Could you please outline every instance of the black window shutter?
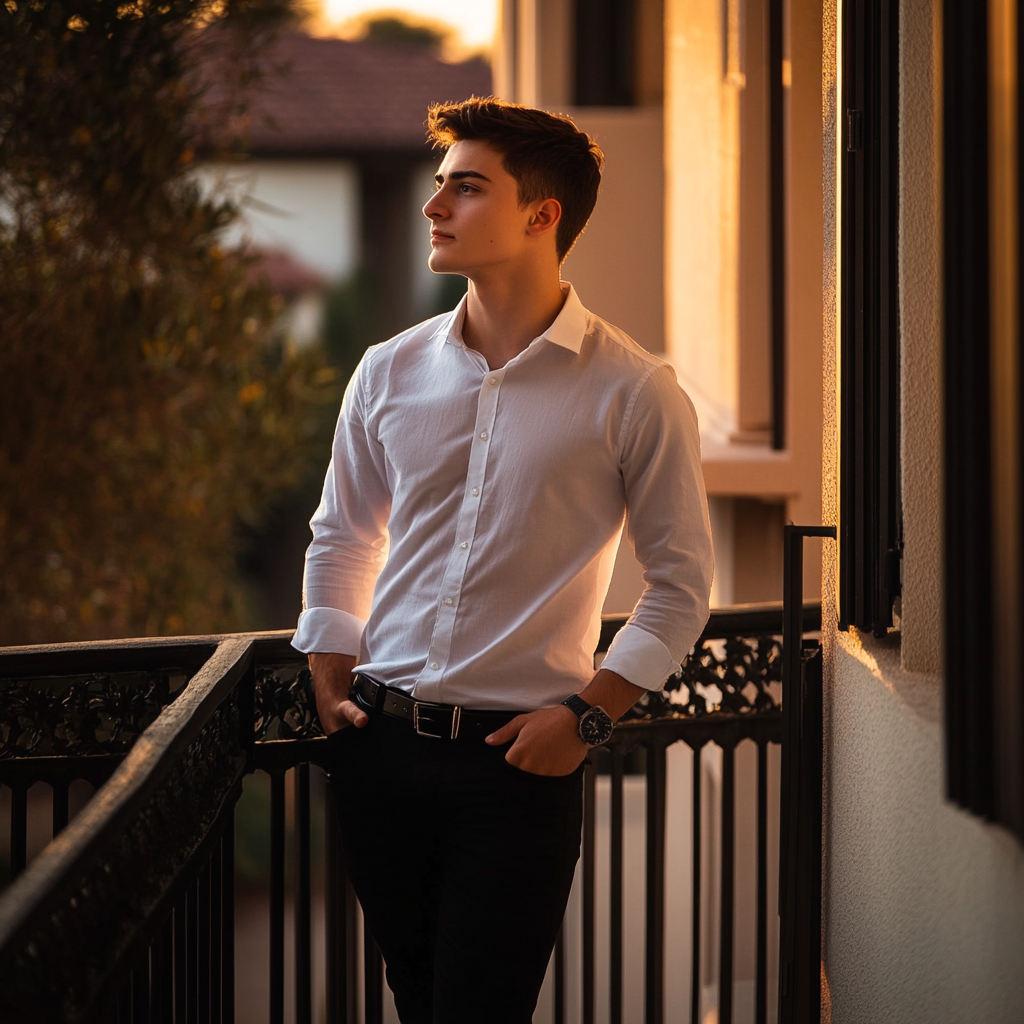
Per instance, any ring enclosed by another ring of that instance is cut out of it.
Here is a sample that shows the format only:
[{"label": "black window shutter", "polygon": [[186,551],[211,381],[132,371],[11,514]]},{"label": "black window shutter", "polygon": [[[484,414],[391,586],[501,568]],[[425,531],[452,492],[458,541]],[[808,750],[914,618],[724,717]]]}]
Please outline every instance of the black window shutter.
[{"label": "black window shutter", "polygon": [[[1009,173],[1007,165],[990,166],[990,159],[1006,160],[1004,146],[992,147],[992,131],[1001,135],[1008,129],[998,105],[991,107],[991,69],[989,5],[968,0],[946,0],[943,7],[944,61],[944,413],[945,707],[946,785],[949,798],[974,813],[1005,825],[1024,838],[1024,675],[1021,668],[1024,628],[1021,499],[1022,405],[1024,390],[1019,324],[1008,323],[995,296],[1011,273],[1020,296],[1022,210],[1020,140],[1024,135],[1021,76],[1017,71],[1016,175],[1017,213],[1015,246],[999,251],[1017,263],[992,262],[993,243],[1005,228],[1001,192],[991,190],[992,172]],[[1004,365],[1007,351],[1016,353],[1017,373],[1009,391],[1017,425],[1008,426],[1005,378],[993,373],[993,365]],[[1020,55],[1023,27],[1018,10],[1016,48]],[[1006,502],[1009,494],[1015,520],[1007,523]]]},{"label": "black window shutter", "polygon": [[575,104],[579,106],[631,106],[634,102],[635,91],[634,84],[634,12],[632,0],[575,0]]},{"label": "black window shutter", "polygon": [[898,5],[896,0],[853,0],[844,5],[842,114],[844,135],[841,210],[841,278],[839,594],[840,624],[883,635],[893,623],[893,604],[900,591],[901,524],[900,479],[898,265]]},{"label": "black window shutter", "polygon": [[944,291],[945,302],[944,383],[946,695],[947,790],[951,799],[984,816],[992,814],[992,759],[982,753],[990,742],[992,726],[991,575],[991,483],[989,409],[990,310],[989,299],[987,29],[986,4],[950,0],[944,6]]}]

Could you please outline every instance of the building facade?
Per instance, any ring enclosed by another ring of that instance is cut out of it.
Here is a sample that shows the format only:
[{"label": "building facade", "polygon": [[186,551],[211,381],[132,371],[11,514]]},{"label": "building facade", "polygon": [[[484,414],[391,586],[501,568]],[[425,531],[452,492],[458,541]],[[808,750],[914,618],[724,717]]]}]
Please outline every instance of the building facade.
[{"label": "building facade", "polygon": [[[572,114],[607,150],[608,168],[598,210],[565,269],[585,301],[670,360],[698,408],[719,569],[716,604],[781,597],[782,524],[835,525],[838,539],[807,542],[804,596],[821,596],[825,686],[822,1018],[836,1021],[1018,1022],[1024,1012],[1024,699],[1019,642],[1024,633],[1022,602],[1019,87],[1017,3],[920,0],[639,0],[635,3],[505,0],[495,88],[501,95]],[[610,601],[629,605],[637,584],[628,554],[622,552]]]}]

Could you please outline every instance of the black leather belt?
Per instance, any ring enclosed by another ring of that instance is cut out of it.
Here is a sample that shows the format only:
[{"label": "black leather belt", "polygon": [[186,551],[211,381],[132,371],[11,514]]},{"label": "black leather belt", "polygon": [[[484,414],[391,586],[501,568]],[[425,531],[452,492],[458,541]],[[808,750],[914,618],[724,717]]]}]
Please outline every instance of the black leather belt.
[{"label": "black leather belt", "polygon": [[361,673],[353,675],[349,697],[367,712],[383,714],[409,722],[419,735],[452,740],[459,738],[483,738],[515,718],[520,712],[494,711],[470,711],[456,705],[441,704],[416,700]]}]

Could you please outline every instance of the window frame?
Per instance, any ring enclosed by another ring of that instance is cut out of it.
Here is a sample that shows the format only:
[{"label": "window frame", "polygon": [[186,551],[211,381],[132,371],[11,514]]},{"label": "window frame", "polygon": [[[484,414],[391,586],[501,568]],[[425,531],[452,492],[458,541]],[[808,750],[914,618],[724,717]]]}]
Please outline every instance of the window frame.
[{"label": "window frame", "polygon": [[[1024,230],[1020,146],[1024,131],[1024,95],[1013,59],[1016,120],[1006,116],[1005,52],[991,53],[989,16],[1010,13],[1017,17],[1016,54],[1024,53],[1021,18],[1015,4],[975,4],[968,0],[946,0],[943,6],[944,466],[945,727],[946,791],[950,800],[979,816],[1005,825],[1024,840],[1024,678],[1018,646],[1024,631],[1021,494],[1022,406],[1024,395],[1019,311],[1006,320],[1005,290],[1020,292]],[[1006,182],[1017,214],[1005,222]],[[1017,364],[1008,382],[1002,368]],[[1013,223],[1007,245],[1006,223]]]},{"label": "window frame", "polygon": [[840,365],[839,627],[844,630],[852,626],[882,636],[894,625],[894,609],[901,592],[902,520],[900,485],[900,392],[898,276],[899,10],[898,0],[851,0],[843,5],[842,58],[841,296]]}]

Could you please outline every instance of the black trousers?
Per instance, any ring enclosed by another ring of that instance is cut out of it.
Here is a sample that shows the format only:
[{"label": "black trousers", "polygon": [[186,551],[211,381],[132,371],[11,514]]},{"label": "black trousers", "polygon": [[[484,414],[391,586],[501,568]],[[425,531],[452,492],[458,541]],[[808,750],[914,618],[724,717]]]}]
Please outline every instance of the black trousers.
[{"label": "black trousers", "polygon": [[345,728],[331,736],[331,785],[339,817],[346,866],[371,931],[382,952],[402,1024],[529,1024],[568,899],[580,847],[582,816],[582,766],[569,776],[554,778],[528,774],[505,762],[506,747],[490,748],[479,739],[443,740],[419,736],[408,723],[376,714],[364,729]]}]

